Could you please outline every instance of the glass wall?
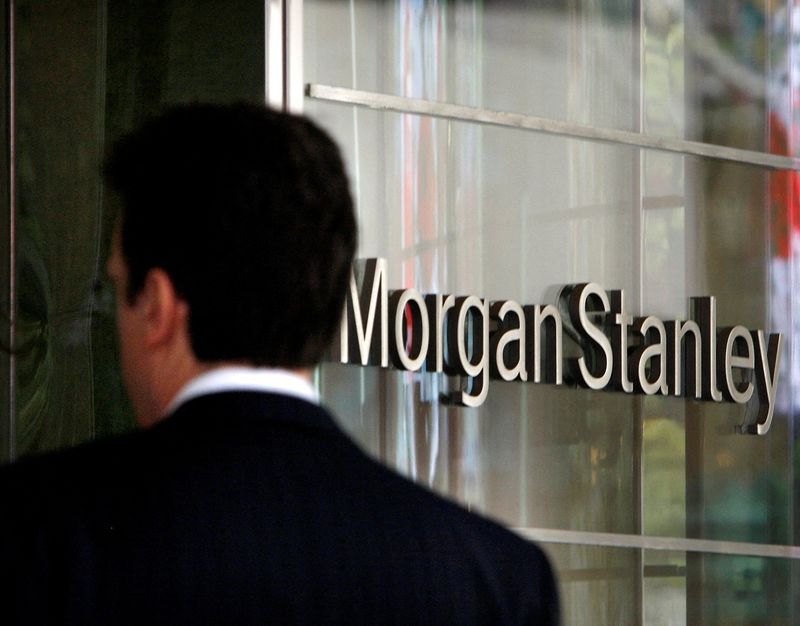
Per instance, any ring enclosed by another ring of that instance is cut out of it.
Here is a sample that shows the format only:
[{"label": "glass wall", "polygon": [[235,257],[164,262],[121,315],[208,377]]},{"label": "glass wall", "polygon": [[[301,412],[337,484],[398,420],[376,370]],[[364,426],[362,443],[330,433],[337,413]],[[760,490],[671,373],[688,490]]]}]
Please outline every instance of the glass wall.
[{"label": "glass wall", "polygon": [[[567,624],[793,624],[797,568],[792,560],[770,557],[773,546],[795,546],[795,397],[798,390],[794,344],[798,290],[794,270],[797,230],[796,165],[774,171],[761,157],[795,155],[797,9],[793,3],[625,1],[609,2],[392,2],[311,0],[305,3],[305,81],[342,88],[338,103],[309,96],[305,111],[329,128],[343,145],[359,207],[362,258],[386,258],[389,288],[557,306],[561,286],[589,282],[624,292],[629,315],[690,320],[692,296],[715,295],[718,325],[783,333],[784,342],[772,428],[763,436],[739,434],[736,427],[754,418],[755,403],[703,402],[681,397],[587,390],[579,387],[490,380],[486,402],[474,409],[443,403],[441,397],[466,383],[451,375],[327,363],[319,376],[324,397],[357,440],[374,454],[420,482],[543,542],[558,567]],[[435,116],[403,113],[403,101],[380,111],[384,96],[433,101],[566,122],[557,136],[466,121],[439,108]],[[680,140],[667,151],[626,146],[631,134]],[[620,131],[603,144],[581,138],[596,128]],[[721,148],[718,160],[697,155],[697,142]],[[582,350],[566,328],[565,356]],[[375,110],[355,105],[367,90]],[[646,549],[612,548],[608,545],[644,545]]]}]

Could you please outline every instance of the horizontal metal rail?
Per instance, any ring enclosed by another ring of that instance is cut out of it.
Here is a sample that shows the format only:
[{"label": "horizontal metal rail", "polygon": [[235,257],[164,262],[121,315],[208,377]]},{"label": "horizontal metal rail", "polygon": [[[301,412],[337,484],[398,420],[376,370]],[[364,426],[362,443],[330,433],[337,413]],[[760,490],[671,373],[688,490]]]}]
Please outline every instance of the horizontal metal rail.
[{"label": "horizontal metal rail", "polygon": [[546,118],[514,113],[496,111],[460,105],[318,84],[307,84],[306,96],[319,100],[366,107],[377,110],[423,115],[457,121],[476,123],[508,128],[525,130],[552,135],[669,152],[687,156],[693,156],[783,170],[800,170],[800,159],[796,158],[681,139],[657,136],[621,130],[589,126]]},{"label": "horizontal metal rail", "polygon": [[770,558],[800,559],[800,546],[795,546],[727,541],[637,535],[534,528],[513,528],[514,531],[527,539],[543,543],[573,544],[617,548],[623,548],[702,553]]}]

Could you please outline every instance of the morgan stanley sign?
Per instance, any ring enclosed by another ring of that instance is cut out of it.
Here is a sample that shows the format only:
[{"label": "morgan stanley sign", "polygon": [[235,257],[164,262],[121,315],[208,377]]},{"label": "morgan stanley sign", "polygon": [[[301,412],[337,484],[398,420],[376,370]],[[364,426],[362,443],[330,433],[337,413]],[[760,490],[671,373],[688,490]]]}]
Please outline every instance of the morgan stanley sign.
[{"label": "morgan stanley sign", "polygon": [[[690,298],[691,319],[664,321],[654,316],[633,317],[625,311],[624,291],[606,291],[594,282],[564,286],[557,305],[522,305],[511,300],[490,301],[473,295],[421,294],[413,288],[387,291],[386,259],[374,258],[364,261],[364,274],[360,287],[353,273],[334,358],[342,363],[390,367],[410,371],[440,372],[466,378],[464,385],[445,399],[467,407],[479,407],[487,397],[490,379],[564,385],[579,385],[590,389],[684,397],[707,401],[749,404],[755,417],[739,426],[739,432],[763,435],[769,430],[773,416],[783,341],[782,336],[738,326],[717,328],[715,297]],[[564,339],[571,355],[564,358]]]}]

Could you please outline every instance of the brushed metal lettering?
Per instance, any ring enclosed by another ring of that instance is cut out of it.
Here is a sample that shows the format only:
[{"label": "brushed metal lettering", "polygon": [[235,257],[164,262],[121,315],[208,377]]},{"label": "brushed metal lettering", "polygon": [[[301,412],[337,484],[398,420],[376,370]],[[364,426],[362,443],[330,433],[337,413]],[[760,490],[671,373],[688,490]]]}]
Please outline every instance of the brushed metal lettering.
[{"label": "brushed metal lettering", "polygon": [[770,334],[768,347],[765,343],[764,332],[760,330],[750,332],[755,344],[755,368],[759,403],[755,424],[748,424],[740,426],[740,431],[749,434],[764,435],[769,431],[773,417],[783,344],[783,336],[779,334]]},{"label": "brushed metal lettering", "polygon": [[702,375],[703,399],[712,400],[718,402],[722,400],[722,394],[718,388],[717,381],[717,359],[716,298],[712,296],[691,298],[693,317],[700,329],[701,337],[703,371]]},{"label": "brushed metal lettering", "polygon": [[614,388],[627,392],[633,392],[633,384],[628,375],[628,329],[633,323],[633,317],[625,312],[625,299],[623,290],[613,290],[608,292],[611,307],[612,325],[611,337],[613,349],[613,364],[611,382]]},{"label": "brushed metal lettering", "polygon": [[[642,336],[644,344],[634,350],[630,360],[630,377],[634,382],[636,390],[647,395],[653,395],[659,392],[664,395],[668,394],[666,368],[666,356],[667,351],[666,330],[662,321],[653,315],[642,318],[638,318],[634,321],[633,329]],[[656,341],[653,336],[657,336]]]},{"label": "brushed metal lettering", "polygon": [[[669,392],[675,396],[684,395],[698,399],[702,397],[702,343],[700,327],[695,321],[691,320],[684,321],[675,320],[665,322],[668,346],[667,357],[667,369],[668,373],[667,382]],[[687,354],[691,348],[692,358]]]},{"label": "brushed metal lettering", "polygon": [[[382,257],[363,260],[363,279],[357,283],[355,267],[351,273],[338,342],[334,343],[332,359],[345,363],[372,364],[412,371],[444,372],[449,375],[465,377],[463,388],[449,394],[449,400],[464,406],[479,407],[487,397],[490,378],[562,384],[564,321],[555,305],[521,305],[509,299],[491,303],[476,296],[422,295],[414,288],[387,292],[387,262]],[[598,391],[608,387],[627,392],[656,393],[749,404],[746,419],[738,427],[739,432],[763,435],[768,432],[773,418],[784,337],[738,326],[717,329],[716,299],[711,296],[691,298],[691,319],[663,322],[653,315],[634,319],[626,310],[623,290],[607,292],[593,282],[564,287],[560,301],[576,334],[583,356],[569,359],[571,374],[579,384]]]},{"label": "brushed metal lettering", "polygon": [[[379,364],[383,367],[388,367],[388,296],[386,282],[386,260],[382,258],[369,258],[364,263],[364,278],[360,295],[356,282],[355,271],[351,270],[349,291],[340,330],[340,362],[351,363],[350,351],[357,352],[360,365]],[[361,313],[367,310],[366,321]],[[375,318],[379,318],[377,326]]]},{"label": "brushed metal lettering", "polygon": [[425,370],[431,372],[445,372],[445,357],[448,313],[455,305],[455,296],[448,294],[429,294],[424,297],[428,313],[430,337],[428,345],[428,353],[425,362]]},{"label": "brushed metal lettering", "polygon": [[718,334],[718,379],[722,381],[722,391],[724,399],[742,404],[747,403],[753,395],[753,384],[748,380],[737,383],[734,379],[734,369],[753,370],[755,365],[754,344],[749,330],[743,326],[735,326],[721,329]]},{"label": "brushed metal lettering", "polygon": [[[594,283],[584,283],[576,285],[569,295],[569,310],[571,322],[581,336],[589,340],[584,347],[584,355],[577,359],[577,366],[573,373],[580,384],[591,389],[600,390],[607,386],[611,378],[613,366],[613,355],[610,340],[589,318],[589,308],[593,312],[608,313],[610,305],[606,292],[598,285]],[[587,353],[589,349],[596,358],[596,363],[587,366]],[[590,348],[589,343],[594,344],[595,348]]]},{"label": "brushed metal lettering", "polygon": [[[526,366],[526,322],[523,309],[518,303],[508,300],[492,302],[489,308],[491,319],[498,323],[498,328],[491,335],[491,352],[494,356],[490,359],[491,373],[493,377],[508,381],[516,380],[527,381],[528,377]],[[512,363],[511,367],[506,364],[506,354]]]},{"label": "brushed metal lettering", "polygon": [[[475,296],[456,297],[454,306],[450,314],[456,321],[452,324],[448,323],[448,350],[450,354],[457,357],[456,362],[459,373],[468,377],[464,391],[451,392],[450,399],[457,404],[470,407],[480,406],[484,401],[488,392],[489,346],[489,331],[490,315],[488,302]],[[470,359],[470,347],[472,355]]]},{"label": "brushed metal lettering", "polygon": [[523,307],[527,320],[530,338],[527,345],[527,360],[529,369],[533,363],[533,382],[538,383],[542,382],[559,385],[563,383],[563,348],[562,344],[563,324],[561,316],[557,308],[553,305],[528,305]]},{"label": "brushed metal lettering", "polygon": [[393,364],[399,369],[411,371],[417,371],[421,369],[427,356],[430,338],[428,311],[424,300],[417,290],[412,288],[403,290],[393,291],[389,296],[390,315],[393,322],[392,340],[390,344],[390,356]]}]

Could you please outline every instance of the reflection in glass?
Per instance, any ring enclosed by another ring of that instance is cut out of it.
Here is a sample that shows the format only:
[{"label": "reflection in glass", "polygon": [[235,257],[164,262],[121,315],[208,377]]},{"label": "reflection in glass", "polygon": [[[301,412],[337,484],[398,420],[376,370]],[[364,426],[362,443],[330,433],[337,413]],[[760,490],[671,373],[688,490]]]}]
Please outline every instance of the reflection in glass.
[{"label": "reflection in glass", "polygon": [[702,141],[730,147],[785,153],[767,137],[780,118],[786,130],[796,127],[796,114],[797,73],[789,70],[796,55],[797,9],[791,2],[764,3],[751,0],[665,0],[601,2],[588,1],[531,3],[515,0],[486,4],[461,1],[419,3],[408,0],[394,2],[315,0],[306,3],[305,81],[547,117],[577,123]]},{"label": "reflection in glass", "polygon": [[[423,293],[449,293],[537,304],[555,303],[559,285],[593,280],[608,289],[624,289],[630,314],[686,320],[691,296],[715,295],[719,324],[784,333],[787,341],[778,410],[768,437],[745,437],[734,430],[748,415],[748,407],[655,396],[648,397],[491,380],[487,402],[477,410],[441,405],[439,396],[461,382],[444,376],[325,364],[320,375],[322,393],[357,439],[371,452],[422,483],[513,526],[779,544],[794,543],[794,396],[797,392],[794,299],[800,288],[791,282],[797,208],[796,174],[651,151],[644,151],[396,113],[383,113],[307,100],[307,109],[342,141],[359,200],[362,257],[386,257],[390,288],[414,287]],[[794,24],[783,5],[746,2],[546,3],[533,8],[527,4],[317,2],[306,4],[306,77],[308,81],[533,114],[581,123],[793,155],[794,90],[786,73]],[[568,623],[660,623],[655,615],[690,624],[784,622],[794,580],[769,559],[759,559],[758,576],[745,574],[733,557],[618,551],[576,545],[551,547],[564,585]],[[738,599],[718,611],[718,585],[736,588],[737,580],[758,578],[776,599],[773,613]]]},{"label": "reflection in glass", "polygon": [[118,136],[168,104],[190,100],[224,101],[246,99],[260,103],[263,92],[263,3],[238,3],[234,9],[226,4],[179,0],[167,2],[54,4],[21,0],[15,2],[16,20],[17,251],[18,317],[17,334],[16,445],[19,456],[69,445],[91,438],[129,429],[133,425],[117,367],[115,329],[110,294],[102,288],[105,255],[115,214],[107,205],[98,169],[104,151]]}]

